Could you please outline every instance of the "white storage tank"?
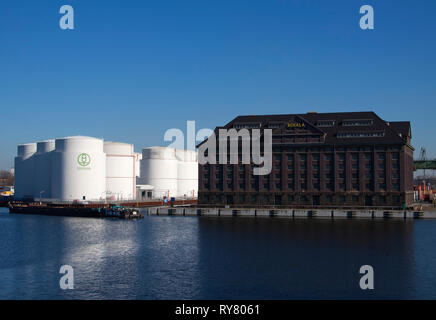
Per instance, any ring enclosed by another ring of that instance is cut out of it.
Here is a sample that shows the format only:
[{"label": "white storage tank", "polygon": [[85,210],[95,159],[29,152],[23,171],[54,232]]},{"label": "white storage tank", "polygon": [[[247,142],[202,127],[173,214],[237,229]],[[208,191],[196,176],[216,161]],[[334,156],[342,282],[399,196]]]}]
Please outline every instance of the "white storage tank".
[{"label": "white storage tank", "polygon": [[70,201],[73,200],[100,200],[105,197],[106,185],[106,157],[103,151],[103,140],[95,138],[82,136],[73,136],[55,140],[55,149],[51,154],[51,197],[57,199]]},{"label": "white storage tank", "polygon": [[29,143],[27,144],[18,145],[17,150],[17,157],[15,157],[14,162],[15,177],[14,188],[15,192],[14,197],[18,200],[29,199],[33,199],[34,173],[34,155],[36,151],[36,143]]},{"label": "white storage tank", "polygon": [[141,184],[150,185],[154,187],[154,196],[160,198],[164,196],[175,197],[178,195],[177,188],[178,162],[174,148],[160,147],[150,147],[143,150],[143,158],[141,162]]},{"label": "white storage tank", "polygon": [[119,200],[131,200],[136,198],[136,156],[134,152],[134,146],[131,144],[116,142],[104,142],[104,151],[106,155],[106,197],[110,199]]},{"label": "white storage tank", "polygon": [[187,198],[192,199],[193,197],[197,197],[198,189],[198,171],[197,152],[192,150],[176,150],[176,154],[178,161],[178,197]]},{"label": "white storage tank", "polygon": [[34,199],[46,198],[51,198],[51,153],[55,148],[55,140],[47,140],[45,141],[37,142],[37,148],[36,152],[34,156],[34,184],[33,195]]}]

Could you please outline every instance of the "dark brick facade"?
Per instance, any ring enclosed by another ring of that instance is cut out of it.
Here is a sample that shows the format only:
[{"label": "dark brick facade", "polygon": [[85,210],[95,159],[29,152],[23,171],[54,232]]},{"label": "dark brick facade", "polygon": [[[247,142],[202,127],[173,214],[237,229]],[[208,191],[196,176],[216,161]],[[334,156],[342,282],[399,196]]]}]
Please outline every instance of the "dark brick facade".
[{"label": "dark brick facade", "polygon": [[209,164],[199,165],[199,204],[219,206],[229,205],[254,207],[259,206],[271,206],[372,207],[400,207],[411,204],[413,200],[413,149],[411,145],[410,122],[387,122],[381,119],[373,112],[351,112],[349,113],[312,113],[296,115],[239,116],[223,127],[218,127],[215,132],[220,128],[272,129],[273,137],[272,171],[269,175],[259,176],[252,175],[254,164]]}]

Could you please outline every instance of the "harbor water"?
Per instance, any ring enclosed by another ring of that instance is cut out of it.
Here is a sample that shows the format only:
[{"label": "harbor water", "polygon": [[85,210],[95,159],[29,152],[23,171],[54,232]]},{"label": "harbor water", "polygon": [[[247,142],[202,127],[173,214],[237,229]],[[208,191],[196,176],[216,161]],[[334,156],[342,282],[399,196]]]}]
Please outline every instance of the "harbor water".
[{"label": "harbor water", "polygon": [[[436,220],[396,219],[314,219],[174,216],[149,216],[137,221],[113,219],[81,218],[10,214],[7,209],[0,208],[0,299],[436,299]],[[359,285],[361,265],[372,265],[374,272],[374,290],[362,290]],[[58,283],[62,276],[59,272],[61,265],[71,265],[74,271],[74,290],[62,290]]]}]

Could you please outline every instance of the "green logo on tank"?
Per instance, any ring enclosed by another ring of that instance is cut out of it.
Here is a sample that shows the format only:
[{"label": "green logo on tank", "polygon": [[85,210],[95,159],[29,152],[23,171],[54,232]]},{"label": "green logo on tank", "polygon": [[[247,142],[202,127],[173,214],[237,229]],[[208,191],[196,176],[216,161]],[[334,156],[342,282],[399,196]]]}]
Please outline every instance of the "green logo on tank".
[{"label": "green logo on tank", "polygon": [[80,153],[77,159],[79,165],[83,167],[85,167],[89,165],[91,161],[91,157],[86,153]]}]

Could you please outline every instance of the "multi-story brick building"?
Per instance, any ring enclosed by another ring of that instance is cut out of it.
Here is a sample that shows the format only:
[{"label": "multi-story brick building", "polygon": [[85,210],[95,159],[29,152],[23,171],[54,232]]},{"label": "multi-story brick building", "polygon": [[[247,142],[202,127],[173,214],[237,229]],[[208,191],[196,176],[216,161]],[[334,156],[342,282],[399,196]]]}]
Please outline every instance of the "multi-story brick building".
[{"label": "multi-story brick building", "polygon": [[[356,206],[399,207],[411,204],[413,200],[413,148],[411,144],[411,130],[409,122],[390,122],[382,120],[373,112],[347,112],[343,113],[318,113],[251,116],[239,116],[223,127],[219,127],[214,131],[217,135],[219,129],[272,129],[272,170],[269,175],[253,175],[254,164],[241,164],[241,155],[238,164],[204,164],[199,166],[199,204],[216,205],[253,206]],[[219,157],[219,149],[217,144],[217,160]]]}]

